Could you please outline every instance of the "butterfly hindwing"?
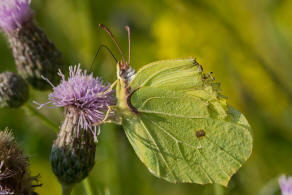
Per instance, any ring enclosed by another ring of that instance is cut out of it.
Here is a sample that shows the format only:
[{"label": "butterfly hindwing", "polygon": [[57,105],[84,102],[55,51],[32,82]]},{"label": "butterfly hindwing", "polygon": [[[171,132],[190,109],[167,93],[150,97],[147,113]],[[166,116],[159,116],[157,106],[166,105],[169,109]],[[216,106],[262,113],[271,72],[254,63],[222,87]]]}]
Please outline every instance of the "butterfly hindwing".
[{"label": "butterfly hindwing", "polygon": [[252,138],[250,132],[250,127],[244,116],[233,108],[226,104],[226,100],[220,93],[218,84],[214,83],[202,72],[202,68],[192,59],[176,60],[155,62],[140,69],[137,73],[134,79],[130,84],[131,89],[136,91],[131,94],[129,102],[132,107],[136,109],[136,113],[128,114],[122,115],[122,124],[127,136],[139,158],[147,166],[151,173],[170,182],[177,183],[187,182],[204,184],[209,183],[218,183],[226,186],[230,178],[242,165],[251,154],[252,146]]}]

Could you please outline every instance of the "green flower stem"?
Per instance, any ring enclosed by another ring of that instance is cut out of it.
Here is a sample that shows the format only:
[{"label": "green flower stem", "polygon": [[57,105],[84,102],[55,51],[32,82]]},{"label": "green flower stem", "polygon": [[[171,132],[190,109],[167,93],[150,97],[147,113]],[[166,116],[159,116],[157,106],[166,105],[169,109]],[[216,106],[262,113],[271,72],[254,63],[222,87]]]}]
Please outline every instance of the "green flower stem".
[{"label": "green flower stem", "polygon": [[59,127],[48,119],[48,118],[41,113],[35,108],[32,106],[28,104],[25,104],[24,106],[32,115],[37,117],[46,125],[51,128],[57,133],[59,132]]},{"label": "green flower stem", "polygon": [[86,195],[94,195],[90,184],[89,178],[88,177],[84,179],[82,183],[85,191],[86,193]]},{"label": "green flower stem", "polygon": [[62,185],[62,195],[71,195],[71,194],[73,187],[74,186],[70,186]]},{"label": "green flower stem", "polygon": [[225,191],[224,187],[218,184],[213,184],[214,191],[214,195],[224,195],[225,194],[224,191]]}]

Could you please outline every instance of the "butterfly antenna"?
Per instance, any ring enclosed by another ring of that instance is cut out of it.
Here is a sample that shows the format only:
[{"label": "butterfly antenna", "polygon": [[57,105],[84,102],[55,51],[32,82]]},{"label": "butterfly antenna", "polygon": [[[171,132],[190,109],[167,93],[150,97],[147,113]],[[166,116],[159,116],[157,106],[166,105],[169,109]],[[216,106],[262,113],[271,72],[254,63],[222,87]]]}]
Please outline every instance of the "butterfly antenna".
[{"label": "butterfly antenna", "polygon": [[118,49],[122,56],[123,63],[124,62],[126,62],[123,51],[121,49],[118,43],[111,32],[105,25],[101,24],[99,24],[99,28],[100,27],[106,31],[113,41]]},{"label": "butterfly antenna", "polygon": [[128,54],[128,64],[130,64],[131,50],[131,41],[130,37],[131,37],[130,31],[130,27],[129,26],[125,26],[125,28],[128,33],[128,48],[129,46],[128,51],[129,49]]},{"label": "butterfly antenna", "polygon": [[103,48],[107,49],[108,53],[109,52],[116,62],[117,64],[118,62],[118,61],[112,52],[107,46],[102,44],[103,45],[100,45],[95,55],[90,67],[89,71],[90,73],[92,69],[98,55],[101,49]]}]

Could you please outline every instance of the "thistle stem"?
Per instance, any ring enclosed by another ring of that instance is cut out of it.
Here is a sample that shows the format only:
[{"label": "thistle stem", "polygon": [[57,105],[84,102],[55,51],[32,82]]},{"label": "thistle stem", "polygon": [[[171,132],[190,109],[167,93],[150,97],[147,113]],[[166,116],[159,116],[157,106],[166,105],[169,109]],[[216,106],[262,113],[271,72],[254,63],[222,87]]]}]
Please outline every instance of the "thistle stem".
[{"label": "thistle stem", "polygon": [[37,117],[46,125],[51,128],[57,133],[58,133],[59,129],[59,127],[48,119],[47,118],[46,116],[45,116],[41,113],[35,108],[32,106],[28,104],[25,104],[24,106],[32,115]]},{"label": "thistle stem", "polygon": [[85,191],[86,193],[86,195],[94,195],[90,184],[89,178],[88,177],[84,179],[82,183]]},{"label": "thistle stem", "polygon": [[73,186],[62,185],[62,195],[71,195],[71,194],[73,187]]}]

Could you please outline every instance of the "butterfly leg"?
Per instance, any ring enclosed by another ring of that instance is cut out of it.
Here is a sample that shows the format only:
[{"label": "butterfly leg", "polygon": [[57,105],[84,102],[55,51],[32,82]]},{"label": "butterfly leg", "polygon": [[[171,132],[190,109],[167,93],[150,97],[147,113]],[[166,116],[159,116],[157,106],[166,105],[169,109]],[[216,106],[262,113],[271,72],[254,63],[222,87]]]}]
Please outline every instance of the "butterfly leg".
[{"label": "butterfly leg", "polygon": [[112,91],[112,90],[116,85],[118,81],[117,79],[115,82],[114,80],[114,82],[104,93],[106,94],[111,91]]},{"label": "butterfly leg", "polygon": [[94,124],[96,126],[100,125],[100,124],[112,122],[117,124],[121,124],[121,122],[119,121],[121,121],[118,116],[114,116],[114,118],[110,118],[110,116],[111,112],[116,110],[116,106],[109,106],[108,110],[107,111],[103,120],[99,122]]},{"label": "butterfly leg", "polygon": [[111,111],[113,111],[112,106],[109,106],[109,109],[108,109],[104,118],[102,122],[102,123],[106,122],[109,117]]}]

